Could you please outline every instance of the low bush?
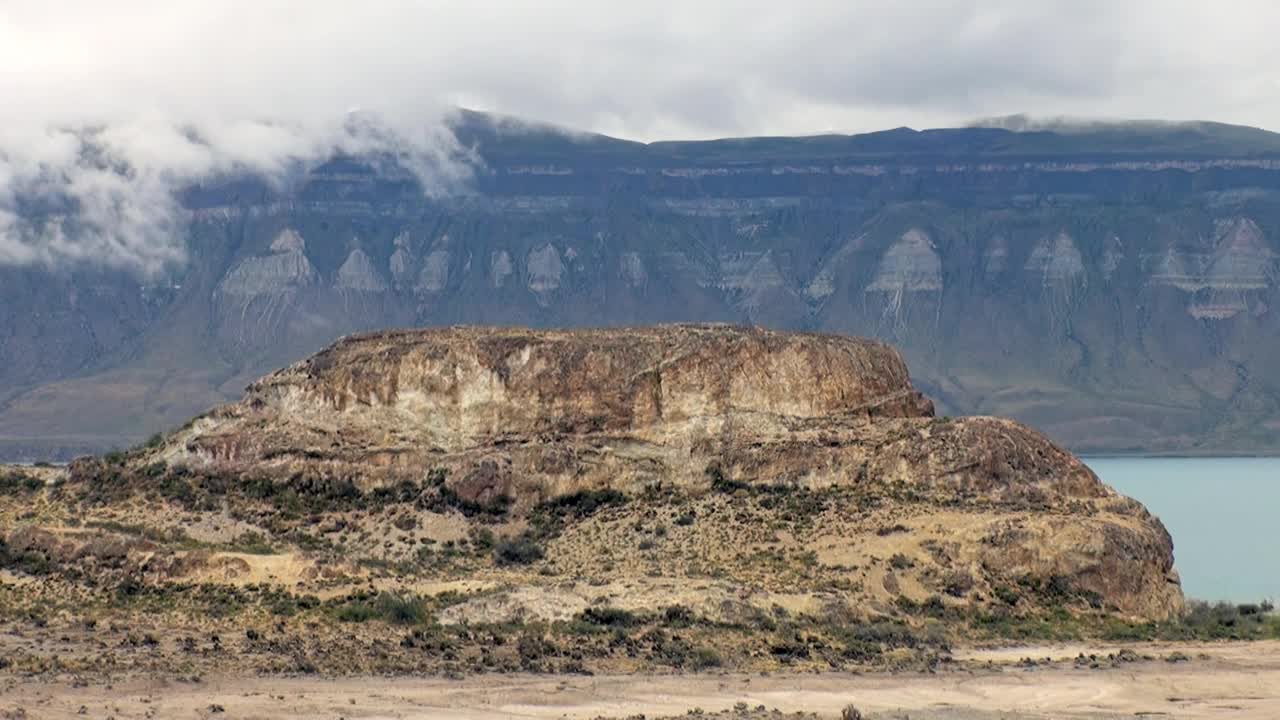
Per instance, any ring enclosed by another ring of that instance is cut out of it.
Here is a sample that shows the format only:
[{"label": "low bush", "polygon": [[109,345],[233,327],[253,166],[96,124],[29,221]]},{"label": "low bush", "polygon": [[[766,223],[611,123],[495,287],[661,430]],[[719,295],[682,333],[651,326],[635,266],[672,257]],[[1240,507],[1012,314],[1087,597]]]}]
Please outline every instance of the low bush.
[{"label": "low bush", "polygon": [[622,505],[630,501],[626,495],[613,489],[579,491],[540,503],[530,511],[530,524],[536,537],[543,539],[548,539],[559,535],[570,521],[582,520],[607,507]]},{"label": "low bush", "polygon": [[693,650],[688,659],[688,666],[695,670],[703,670],[722,666],[723,662],[719,654],[713,649],[705,647],[700,647]]},{"label": "low bush", "polygon": [[7,544],[3,537],[0,537],[0,568],[4,568],[33,576],[48,575],[52,570],[48,557],[41,552],[33,550],[19,551],[12,548]]},{"label": "low bush", "polygon": [[526,533],[512,538],[504,538],[498,541],[494,549],[494,557],[499,566],[529,565],[544,558],[544,550],[533,537]]},{"label": "low bush", "polygon": [[620,628],[631,627],[639,624],[640,620],[636,615],[624,609],[609,606],[588,608],[579,615],[583,621],[600,626],[614,628]]},{"label": "low bush", "polygon": [[676,628],[683,628],[688,627],[696,622],[696,617],[691,609],[682,605],[673,605],[665,608],[662,615],[662,621],[665,626]]},{"label": "low bush", "polygon": [[1016,590],[1007,586],[997,586],[992,590],[996,598],[1008,605],[1016,605],[1021,597]]},{"label": "low bush", "polygon": [[731,494],[739,490],[744,490],[750,488],[747,483],[729,478],[718,463],[712,463],[705,467],[704,474],[709,481],[711,489],[716,492]]},{"label": "low bush", "polygon": [[0,494],[30,493],[38,491],[44,487],[44,481],[36,475],[13,469],[15,470],[0,470]]},{"label": "low bush", "polygon": [[426,623],[431,618],[431,610],[427,602],[421,598],[386,592],[373,596],[353,596],[336,608],[334,615],[339,621],[358,623],[376,620],[398,625],[417,625]]}]

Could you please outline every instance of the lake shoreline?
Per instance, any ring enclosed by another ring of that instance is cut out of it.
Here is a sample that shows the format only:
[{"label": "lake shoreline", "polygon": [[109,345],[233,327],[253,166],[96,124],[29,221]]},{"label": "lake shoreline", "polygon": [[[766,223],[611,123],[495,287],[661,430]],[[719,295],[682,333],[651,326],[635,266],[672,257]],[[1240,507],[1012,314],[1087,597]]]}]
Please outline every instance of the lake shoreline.
[{"label": "lake shoreline", "polygon": [[1280,458],[1252,456],[1182,457],[1084,456],[1080,458],[1108,485],[1143,504],[1164,523],[1174,542],[1175,569],[1179,572],[1185,596],[1215,602],[1253,603],[1280,598],[1280,558],[1271,553],[1274,508],[1280,507]]}]

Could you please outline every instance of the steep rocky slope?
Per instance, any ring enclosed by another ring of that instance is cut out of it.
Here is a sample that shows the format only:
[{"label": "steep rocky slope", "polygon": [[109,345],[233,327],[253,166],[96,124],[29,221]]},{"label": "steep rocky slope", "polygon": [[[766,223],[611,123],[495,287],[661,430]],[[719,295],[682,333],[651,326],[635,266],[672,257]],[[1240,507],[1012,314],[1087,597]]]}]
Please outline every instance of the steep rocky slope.
[{"label": "steep rocky slope", "polygon": [[149,280],[91,267],[0,269],[0,456],[32,458],[125,446],[239,394],[253,378],[318,350],[343,334],[385,327],[491,323],[557,327],[629,325],[681,321],[725,321],[880,337],[903,349],[922,387],[950,414],[997,414],[1029,422],[1074,449],[1204,452],[1275,450],[1280,407],[1275,273],[1280,234],[1280,144],[1270,132],[1205,124],[1033,132],[981,128],[645,145],[463,115],[453,129],[479,160],[467,194],[427,198],[410,175],[340,157],[282,188],[250,178],[228,178],[186,191],[188,264],[174,276]]},{"label": "steep rocky slope", "polygon": [[829,448],[842,444],[835,436],[858,432],[867,417],[921,417],[932,415],[931,405],[910,386],[905,365],[894,350],[874,342],[720,327],[673,326],[652,330],[540,331],[469,328],[385,332],[348,338],[309,359],[254,383],[242,402],[216,410],[172,436],[158,455],[165,463],[197,463],[236,472],[294,473],[349,480],[362,487],[421,480],[424,467],[440,467],[460,482],[465,499],[479,502],[486,496],[510,496],[529,504],[580,491],[606,488],[635,493],[652,483],[701,484],[705,464],[722,458],[732,479],[740,455],[763,480],[803,475],[808,485],[824,486],[857,472],[865,456],[836,457],[790,470],[780,465],[825,437]]},{"label": "steep rocky slope", "polygon": [[[278,623],[274,631],[254,629],[247,651],[264,670],[289,669],[300,654],[327,670],[437,668],[445,661],[483,670],[486,632],[526,632],[511,670],[546,654],[581,667],[804,663],[838,666],[944,653],[947,643],[989,632],[965,628],[1078,617],[1119,623],[1173,620],[1183,608],[1169,536],[1156,518],[1101,483],[1083,464],[1033,430],[1006,419],[935,417],[931,403],[914,389],[898,351],[876,341],[716,325],[582,331],[476,328],[388,331],[352,337],[253,384],[242,401],[213,410],[144,448],[58,469],[23,470],[3,481],[0,611],[130,621],[170,634]],[[351,651],[314,659],[324,642],[337,642]],[[260,632],[282,636],[270,652],[256,642]],[[415,627],[392,653],[384,648],[407,626]]]}]

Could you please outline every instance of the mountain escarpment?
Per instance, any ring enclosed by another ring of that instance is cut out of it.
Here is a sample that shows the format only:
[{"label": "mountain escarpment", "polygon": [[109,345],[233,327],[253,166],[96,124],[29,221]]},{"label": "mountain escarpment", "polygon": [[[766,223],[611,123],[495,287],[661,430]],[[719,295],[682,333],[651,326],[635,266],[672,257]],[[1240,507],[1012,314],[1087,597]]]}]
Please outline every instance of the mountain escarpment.
[{"label": "mountain escarpment", "polygon": [[478,166],[464,194],[426,194],[411,172],[368,158],[336,157],[284,186],[247,173],[211,180],[182,193],[181,243],[190,262],[161,277],[144,278],[97,264],[0,268],[0,459],[41,460],[125,447],[217,404],[233,401],[252,379],[323,349],[341,336],[385,327],[507,323],[540,327],[629,326],[676,322],[728,322],[882,338],[903,351],[921,388],[948,414],[999,415],[1026,422],[1077,451],[1200,454],[1275,453],[1280,420],[1280,287],[1280,134],[1207,124],[1015,132],[997,128],[904,129],[861,135],[644,143],[530,127],[465,113],[452,126],[461,145],[474,148]]}]

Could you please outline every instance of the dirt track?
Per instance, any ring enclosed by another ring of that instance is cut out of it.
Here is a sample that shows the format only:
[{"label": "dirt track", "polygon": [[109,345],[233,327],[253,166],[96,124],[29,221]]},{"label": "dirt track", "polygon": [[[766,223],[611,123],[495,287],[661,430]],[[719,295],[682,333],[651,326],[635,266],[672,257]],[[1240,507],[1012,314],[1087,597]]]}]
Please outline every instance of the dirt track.
[{"label": "dirt track", "polygon": [[[694,707],[711,711],[728,710],[738,702],[789,712],[804,711],[835,717],[846,704],[855,704],[871,717],[952,720],[987,720],[1018,718],[1097,718],[1142,717],[1267,719],[1280,718],[1280,642],[1199,645],[1136,645],[1131,649],[1152,659],[1114,665],[1104,660],[1119,647],[1057,646],[957,653],[957,668],[934,675],[907,674],[719,675],[586,677],[526,676],[482,676],[453,681],[435,678],[208,678],[198,683],[131,678],[109,685],[0,676],[0,717],[51,718],[365,718],[577,718],[682,715]],[[1099,655],[1101,668],[1078,667],[1073,660],[1081,653]],[[1039,659],[1031,668],[1020,662],[1027,657]],[[1178,652],[1191,659],[1171,663]]]}]

